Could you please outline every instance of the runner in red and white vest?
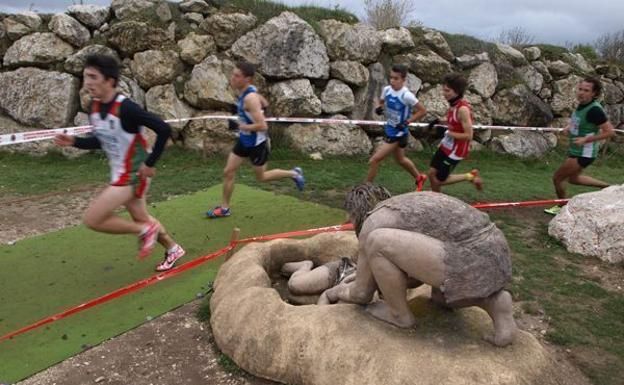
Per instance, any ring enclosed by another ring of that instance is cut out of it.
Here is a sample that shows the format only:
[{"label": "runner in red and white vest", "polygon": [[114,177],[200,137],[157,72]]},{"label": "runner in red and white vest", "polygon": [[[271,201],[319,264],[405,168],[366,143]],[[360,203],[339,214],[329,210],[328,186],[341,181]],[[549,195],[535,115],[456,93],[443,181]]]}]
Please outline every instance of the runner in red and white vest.
[{"label": "runner in red and white vest", "polygon": [[[111,171],[110,185],[98,196],[94,199],[84,215],[83,221],[89,228],[101,232],[115,234],[137,234],[140,242],[139,258],[143,259],[151,253],[156,242],[162,244],[166,249],[164,261],[155,267],[158,272],[171,269],[177,260],[185,254],[185,250],[169,236],[162,225],[148,213],[145,196],[151,179],[155,173],[155,164],[163,152],[167,141],[171,134],[171,128],[160,118],[144,110],[133,101],[118,93],[116,88],[119,77],[119,64],[113,57],[102,55],[91,55],[86,58],[84,73],[84,88],[89,91],[92,101],[89,113],[90,122],[93,127],[93,135],[82,138],[63,134],[55,136],[55,143],[61,147],[72,146],[83,149],[103,149],[108,159]],[[145,135],[145,127],[154,131],[158,137],[150,152]],[[132,220],[128,220],[116,215],[114,211],[123,205],[131,215]]]},{"label": "runner in red and white vest", "polygon": [[[461,160],[468,157],[470,142],[473,136],[471,105],[463,97],[467,84],[466,78],[459,74],[448,74],[443,81],[443,95],[450,105],[446,117],[446,124],[447,128],[438,149],[431,160],[429,174],[432,191],[441,192],[441,186],[467,181],[472,182],[479,191],[482,187],[482,180],[477,169],[464,174],[450,174]],[[429,123],[431,128],[441,122],[437,119]]]}]

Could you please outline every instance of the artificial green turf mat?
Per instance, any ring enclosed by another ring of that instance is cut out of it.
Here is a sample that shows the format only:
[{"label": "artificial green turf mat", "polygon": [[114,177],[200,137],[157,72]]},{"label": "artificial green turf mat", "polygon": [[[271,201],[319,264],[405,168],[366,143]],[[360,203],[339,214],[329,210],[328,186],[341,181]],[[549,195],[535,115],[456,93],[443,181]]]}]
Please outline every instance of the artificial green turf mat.
[{"label": "artificial green turf mat", "polygon": [[[136,261],[137,244],[136,237],[100,234],[80,226],[20,241],[13,246],[0,246],[0,258],[5,268],[0,281],[0,336],[154,274],[153,268],[162,257],[160,245],[146,261]],[[94,345],[139,325],[149,316],[157,316],[191,300],[212,281],[221,262],[220,258],[140,291],[0,343],[0,381],[17,381],[81,351],[84,345]],[[237,185],[232,205],[233,217],[210,220],[203,218],[204,210],[220,202],[221,184],[205,191],[153,205],[150,210],[167,228],[177,241],[185,247],[187,255],[181,262],[212,252],[228,244],[233,226],[241,228],[241,237],[332,225],[344,221],[344,213],[339,210],[285,196]]]}]

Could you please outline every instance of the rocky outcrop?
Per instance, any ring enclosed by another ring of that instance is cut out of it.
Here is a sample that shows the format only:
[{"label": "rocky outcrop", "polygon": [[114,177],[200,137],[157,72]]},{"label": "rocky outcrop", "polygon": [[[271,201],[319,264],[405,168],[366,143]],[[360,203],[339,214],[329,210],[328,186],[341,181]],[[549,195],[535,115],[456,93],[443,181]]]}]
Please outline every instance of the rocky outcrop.
[{"label": "rocky outcrop", "polygon": [[382,43],[382,48],[387,52],[392,54],[401,52],[415,47],[415,45],[409,30],[401,27],[401,28],[388,29],[384,31],[380,31],[380,36]]},{"label": "rocky outcrop", "polygon": [[[193,115],[193,109],[180,100],[176,94],[174,86],[170,84],[166,85],[161,85],[153,87],[145,94],[145,102],[147,110],[154,113],[164,119],[174,119],[187,118]],[[189,122],[177,122],[169,124],[174,128],[180,130],[184,128]]]},{"label": "rocky outcrop", "polygon": [[493,96],[498,84],[498,78],[495,66],[492,64],[487,62],[479,65],[471,71],[468,78],[469,88],[485,98],[489,98]]},{"label": "rocky outcrop", "polygon": [[[346,124],[295,124],[288,127],[284,132],[288,141],[294,148],[303,153],[307,154],[320,153],[323,155],[367,155],[371,152],[372,146],[367,134],[357,126]],[[331,116],[331,119],[347,119],[343,115]]]},{"label": "rocky outcrop", "polygon": [[132,21],[122,21],[114,25],[106,32],[106,36],[110,45],[117,50],[124,56],[128,57],[134,55],[135,53],[151,49],[162,49],[174,44],[167,31],[144,22]]},{"label": "rocky outcrop", "polygon": [[395,62],[407,65],[410,71],[415,74],[424,81],[435,84],[441,82],[444,76],[451,72],[451,64],[435,53],[430,51],[423,53],[402,55],[398,55],[394,57]]},{"label": "rocky outcrop", "polygon": [[68,56],[74,53],[74,48],[70,45],[52,33],[35,33],[23,37],[11,45],[5,54],[3,64],[10,67],[36,65],[48,65],[65,60]]},{"label": "rocky outcrop", "polygon": [[322,108],[322,112],[328,114],[334,114],[342,112],[350,112],[354,106],[354,94],[348,85],[338,80],[332,79],[329,82],[321,95]]},{"label": "rocky outcrop", "polygon": [[315,94],[310,81],[306,79],[298,79],[279,82],[273,85],[269,89],[269,95],[271,103],[271,108],[274,115],[279,116],[315,116],[321,114],[321,102]]},{"label": "rocky outcrop", "polygon": [[230,47],[242,36],[254,28],[257,22],[256,17],[251,14],[233,13],[218,13],[207,18],[200,24],[200,28],[213,36],[217,45],[221,49],[226,49]]},{"label": "rocky outcrop", "polygon": [[382,39],[375,29],[368,25],[362,24],[352,25],[334,20],[323,20],[319,22],[320,33],[324,40],[327,47],[327,51],[331,59],[335,61],[342,60],[353,60],[362,62],[362,64],[367,64],[375,62],[378,58],[381,52],[382,46]]},{"label": "rocky outcrop", "polygon": [[497,136],[492,139],[491,148],[497,152],[510,154],[521,158],[542,157],[556,146],[557,140],[555,135],[550,133],[544,133],[546,134],[532,132],[521,131],[507,135]]},{"label": "rocky outcrop", "polygon": [[424,28],[424,32],[423,37],[425,44],[428,46],[441,57],[448,61],[453,61],[455,57],[450,47],[447,42],[439,31],[432,29],[428,28]]},{"label": "rocky outcrop", "polygon": [[5,111],[14,119],[24,124],[36,127],[67,127],[77,112],[79,80],[71,75],[53,71],[47,71],[36,68],[25,67],[12,71],[0,73],[0,108]]},{"label": "rocky outcrop", "polygon": [[549,235],[557,239],[563,243],[569,252],[595,257],[610,263],[624,263],[624,234],[621,230],[624,225],[624,186],[612,186],[600,191],[575,195],[555,218],[550,222],[548,230]]},{"label": "rocky outcrop", "polygon": [[136,80],[143,88],[148,89],[154,86],[170,83],[175,79],[177,75],[181,73],[183,69],[183,64],[175,51],[171,51],[147,50],[149,51],[140,52],[134,55],[134,59],[132,63],[132,71]]},{"label": "rocky outcrop", "polygon": [[231,48],[231,54],[236,57],[244,59],[257,65],[259,72],[266,76],[285,79],[304,77],[313,78],[327,78],[329,74],[329,60],[325,46],[320,38],[306,22],[293,13],[285,12],[280,15],[271,19],[261,26],[238,39]]},{"label": "rocky outcrop", "polygon": [[192,65],[199,64],[208,55],[216,54],[216,47],[213,36],[207,35],[202,35],[191,32],[183,39],[177,42],[180,52],[180,58],[187,63]]},{"label": "rocky outcrop", "polygon": [[78,4],[68,6],[68,14],[72,16],[85,25],[93,29],[98,29],[109,19],[110,13],[110,8],[106,7],[89,4],[88,5]]},{"label": "rocky outcrop", "polygon": [[89,30],[81,24],[77,20],[66,14],[57,14],[52,17],[48,27],[53,32],[62,39],[76,47],[82,47],[90,40],[91,36]]},{"label": "rocky outcrop", "polygon": [[496,94],[492,100],[496,106],[496,110],[493,118],[495,123],[505,125],[513,125],[539,127],[545,127],[553,119],[553,115],[549,106],[531,92],[526,85],[520,84],[502,91]]},{"label": "rocky outcrop", "polygon": [[193,68],[189,81],[184,86],[184,98],[193,106],[200,109],[216,109],[225,108],[229,105],[235,104],[236,98],[228,82],[229,73],[228,68],[231,67],[231,63],[225,63],[212,54]]}]

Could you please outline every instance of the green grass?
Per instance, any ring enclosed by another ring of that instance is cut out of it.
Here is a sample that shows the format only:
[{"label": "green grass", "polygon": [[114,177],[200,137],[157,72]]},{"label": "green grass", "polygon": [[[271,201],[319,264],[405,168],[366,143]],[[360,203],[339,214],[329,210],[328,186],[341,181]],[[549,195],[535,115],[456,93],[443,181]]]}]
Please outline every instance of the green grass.
[{"label": "green grass", "polygon": [[564,54],[570,52],[564,47],[558,46],[550,44],[536,44],[537,47],[540,48],[542,57],[548,60],[552,61],[561,60],[566,61],[567,59]]},{"label": "green grass", "polygon": [[[136,241],[135,237],[100,234],[79,226],[17,242],[14,246],[0,246],[0,255],[5,266],[11,266],[11,274],[3,274],[0,284],[0,336],[154,274],[153,267],[162,258],[159,250],[144,262],[136,260]],[[154,317],[190,301],[199,293],[206,293],[221,263],[218,259],[128,296],[94,308],[17,337],[12,340],[0,342],[0,376],[3,380],[16,381],[81,351],[84,346],[92,346],[141,324],[149,317]],[[337,224],[344,220],[344,214],[339,210],[243,186],[237,186],[233,204],[236,216],[213,221],[205,219],[203,213],[209,203],[214,204],[220,200],[221,186],[217,185],[204,191],[151,205],[150,211],[164,223],[173,237],[186,248],[189,260],[219,249],[228,244],[232,227],[241,227],[241,237]],[[273,210],[276,205],[289,216],[280,215],[280,221],[273,220],[278,214]]]},{"label": "green grass", "polygon": [[327,19],[332,19],[351,24],[358,23],[358,18],[354,15],[338,5],[333,8],[329,8],[312,5],[294,6],[296,7],[288,6],[278,1],[258,0],[219,0],[218,3],[222,8],[242,11],[252,13],[258,20],[258,24],[261,24],[285,11],[289,11],[293,12],[310,24],[316,30],[318,30],[318,22]]},{"label": "green grass", "polygon": [[488,53],[492,59],[496,51],[495,48],[495,44],[477,38],[472,36],[461,34],[454,34],[443,32],[441,32],[455,56],[461,56],[465,54],[476,54],[484,52],[488,52]]},{"label": "green grass", "polygon": [[[547,223],[550,217],[538,213],[532,216],[518,215],[527,211],[491,211],[490,215],[504,231],[513,251],[514,280],[509,289],[526,313],[539,314],[542,310],[549,319],[548,341],[572,349],[590,349],[596,357],[608,357],[601,361],[574,361],[598,385],[616,385],[624,366],[624,301],[621,295],[605,289],[595,277],[588,275],[580,268],[588,259],[567,253],[561,245],[547,236]],[[79,227],[19,242],[14,247],[1,247],[0,251],[20,260],[8,263],[17,269],[5,280],[0,281],[0,309],[10,308],[9,317],[3,312],[0,323],[0,334],[19,326],[16,320],[31,321],[61,309],[51,300],[67,296],[74,304],[94,296],[95,291],[109,291],[150,273],[153,263],[140,264],[124,253],[136,247],[132,239],[113,237],[115,244],[108,242],[111,236],[100,235]],[[152,288],[53,324],[42,334],[28,334],[0,348],[0,379],[7,368],[11,366],[14,379],[78,352],[84,344],[93,345],[104,339],[144,322],[147,315],[156,315],[193,298],[197,292],[206,292],[218,266],[217,262],[188,275],[163,282]],[[470,184],[463,183],[446,187],[445,192],[470,202],[531,200],[554,198],[551,175],[565,156],[558,148],[542,159],[523,160],[486,151],[471,154],[471,158],[462,162],[455,171],[464,173],[477,166],[485,179],[485,190],[477,193]],[[100,154],[90,154],[75,160],[67,160],[56,154],[38,157],[0,152],[0,196],[23,196],[59,192],[107,181],[107,166]],[[322,161],[314,161],[276,145],[268,168],[302,166],[309,181],[305,193],[296,192],[290,180],[263,184],[255,181],[250,167],[244,165],[236,179],[240,183],[340,209],[347,188],[365,179],[367,157],[329,157]],[[196,255],[226,243],[236,215],[208,229],[213,222],[203,221],[196,215],[218,201],[219,187],[204,193],[156,204],[155,210],[183,241],[192,245],[191,254]],[[175,195],[189,194],[220,183],[224,158],[202,158],[199,154],[172,147],[164,155],[158,165],[157,176],[152,186],[150,200],[154,202],[164,201]],[[407,174],[389,159],[381,165],[377,181],[396,194],[412,190],[413,184]],[[586,173],[612,183],[622,183],[623,158],[611,156],[590,166]],[[60,244],[72,243],[71,255],[89,252],[88,269],[79,275],[65,274],[83,264],[80,260],[59,255]],[[46,277],[49,272],[69,277],[69,284],[83,288],[68,293]],[[272,232],[255,218],[244,218],[243,231],[262,233]],[[427,166],[434,148],[429,148],[423,152],[409,155],[422,171]],[[235,193],[235,213],[247,204],[248,189],[237,186]],[[65,233],[89,240],[89,246],[67,240]],[[27,292],[12,294],[11,285],[32,286]],[[172,299],[165,304],[158,301],[163,292],[171,293]],[[574,186],[568,190],[572,194],[593,190]],[[336,223],[344,219],[343,214],[336,212],[331,217]],[[285,222],[278,226],[283,229],[303,226]],[[609,270],[623,268],[595,263],[600,269]],[[202,319],[209,317],[208,308],[203,308]],[[18,269],[38,272],[31,276]],[[42,272],[34,269],[43,265],[47,267]],[[103,270],[113,263],[114,271]],[[132,314],[127,319],[119,314]],[[101,255],[114,255],[107,259]]]}]

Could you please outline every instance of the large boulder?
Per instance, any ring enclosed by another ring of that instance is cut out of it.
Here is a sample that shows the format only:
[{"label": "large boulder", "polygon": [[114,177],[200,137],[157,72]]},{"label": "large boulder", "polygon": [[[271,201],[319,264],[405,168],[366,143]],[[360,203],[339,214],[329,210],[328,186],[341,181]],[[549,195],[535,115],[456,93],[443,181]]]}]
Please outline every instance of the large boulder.
[{"label": "large boulder", "polygon": [[564,53],[564,57],[569,64],[573,65],[577,69],[584,73],[589,73],[593,71],[593,67],[589,64],[582,54],[578,53],[573,53],[567,52]]},{"label": "large boulder", "polygon": [[36,68],[26,67],[12,71],[0,73],[0,108],[8,113],[11,117],[20,122],[34,127],[64,127],[68,125],[78,110],[78,100],[79,80],[74,76],[64,73],[43,70]]},{"label": "large boulder", "polygon": [[90,45],[83,48],[79,51],[68,57],[65,62],[64,66],[64,70],[75,75],[82,75],[83,70],[86,59],[87,56],[93,54],[102,54],[114,57],[116,60],[121,61],[116,51],[108,47],[101,45]]},{"label": "large boulder", "polygon": [[89,4],[90,5],[78,4],[69,6],[67,12],[72,16],[85,25],[93,29],[98,29],[107,21],[110,16],[110,8],[106,7]]},{"label": "large boulder", "polygon": [[455,58],[454,61],[461,69],[469,69],[490,61],[489,56],[487,52],[483,52],[478,54],[465,54],[461,56]]},{"label": "large boulder", "polygon": [[450,47],[447,42],[443,36],[439,31],[429,28],[423,28],[423,38],[426,45],[430,47],[433,51],[443,58],[448,61],[453,61],[455,57]]},{"label": "large boulder", "polygon": [[570,116],[578,104],[576,97],[576,90],[579,83],[582,79],[575,75],[573,75],[567,78],[558,80],[553,83],[553,98],[551,104],[552,110],[557,114],[565,116]]},{"label": "large boulder", "polygon": [[[364,131],[357,126],[348,124],[295,124],[288,127],[284,132],[285,135],[292,147],[301,152],[306,154],[319,153],[323,155],[368,155],[372,149],[372,145],[368,137]],[[336,115],[331,119],[346,119],[346,117],[341,115]]]},{"label": "large boulder", "polygon": [[174,45],[173,40],[168,32],[159,27],[154,27],[147,23],[135,21],[123,21],[113,25],[105,34],[111,47],[117,49],[124,57],[130,57],[138,52],[153,49],[163,49]]},{"label": "large boulder", "polygon": [[122,20],[131,18],[139,16],[147,13],[151,10],[155,9],[156,5],[159,1],[151,0],[112,0],[111,7],[117,19]]},{"label": "large boulder", "polygon": [[406,87],[415,95],[417,95],[423,85],[423,81],[415,75],[411,73],[408,72],[407,76],[406,77],[405,87]]},{"label": "large boulder", "polygon": [[[172,119],[188,118],[193,116],[194,110],[178,98],[174,86],[170,84],[152,87],[146,94],[145,101],[147,110],[154,113],[165,120]],[[188,122],[178,122],[169,124],[174,128],[180,130],[184,128]]]},{"label": "large boulder", "polygon": [[530,91],[525,84],[519,84],[511,88],[505,89],[497,93],[492,100],[496,106],[496,110],[493,119],[495,123],[503,125],[543,127],[547,126],[553,118],[553,114],[549,106]]},{"label": "large boulder", "polygon": [[7,17],[2,20],[2,28],[6,36],[9,40],[14,41],[32,32],[31,28],[12,19],[12,18]]},{"label": "large boulder", "polygon": [[369,78],[369,72],[367,68],[359,62],[353,61],[337,61],[330,63],[330,73],[332,78],[338,79],[354,86],[359,87],[365,86],[368,82]]},{"label": "large boulder", "polygon": [[624,104],[613,104],[604,106],[607,115],[612,124],[617,128],[623,128],[619,125],[624,125]]},{"label": "large boulder", "polygon": [[492,63],[487,62],[479,65],[471,71],[468,80],[469,88],[485,98],[490,98],[494,93],[498,84],[498,77],[496,69]]},{"label": "large boulder", "polygon": [[197,108],[204,109],[227,108],[228,105],[235,104],[237,99],[233,90],[229,85],[229,73],[228,69],[231,65],[223,62],[214,55],[210,55],[198,65],[194,66],[189,80],[184,87],[184,97],[191,105]]},{"label": "large boulder", "polygon": [[230,47],[242,36],[254,28],[256,24],[257,20],[255,16],[251,14],[235,13],[218,13],[207,18],[200,24],[200,28],[213,36],[217,45],[221,49],[226,49]]},{"label": "large boulder", "polygon": [[450,312],[431,303],[428,286],[410,293],[410,307],[418,319],[418,328],[400,329],[375,319],[356,304],[294,306],[281,298],[279,289],[286,283],[272,281],[271,277],[279,276],[279,270],[284,263],[311,259],[316,266],[344,257],[355,258],[359,248],[354,233],[332,233],[301,240],[285,239],[247,245],[221,266],[214,284],[214,292],[210,300],[210,324],[217,347],[240,367],[251,374],[283,383],[325,385],[401,385],[408,384],[431,385],[476,385],[485,383],[495,385],[575,385],[588,384],[583,375],[569,365],[556,359],[529,332],[519,331],[513,344],[505,348],[496,348],[481,340],[482,335],[492,331],[491,321],[485,312],[475,307]]},{"label": "large boulder", "polygon": [[561,77],[569,75],[572,71],[572,66],[565,62],[561,60],[557,60],[555,61],[547,61],[546,65],[550,73],[555,77]]},{"label": "large boulder", "polygon": [[522,79],[532,92],[537,94],[542,89],[544,82],[544,78],[540,72],[532,65],[527,65],[516,68],[516,72]]},{"label": "large boulder", "polygon": [[185,13],[199,13],[205,15],[211,14],[215,12],[215,8],[207,2],[203,0],[186,0],[179,3],[180,10]]},{"label": "large boulder", "polygon": [[202,35],[191,32],[183,39],[177,42],[180,52],[180,56],[183,61],[192,65],[201,63],[207,55],[211,55],[216,53],[216,45],[213,37],[209,35]]},{"label": "large boulder", "polygon": [[77,47],[81,47],[88,43],[88,42],[91,37],[89,30],[77,21],[77,20],[66,14],[55,14],[51,19],[48,25],[49,29],[62,39]]},{"label": "large boulder", "polygon": [[169,50],[166,51],[152,50],[136,53],[132,65],[132,71],[136,79],[142,88],[148,89],[154,86],[170,83],[181,73],[184,67],[176,52]]},{"label": "large boulder", "polygon": [[[495,109],[494,104],[490,98],[483,98],[478,94],[474,93],[469,90],[465,93],[465,98],[470,103],[472,111],[473,121],[474,124],[485,125],[492,125],[492,115]],[[491,130],[478,130],[475,135],[478,140],[485,142],[491,138]]]},{"label": "large boulder", "polygon": [[548,230],[549,235],[561,241],[566,247],[569,252],[577,253],[587,256],[594,256],[610,263],[624,263],[624,233],[622,229],[624,225],[624,185],[609,187],[600,191],[576,195],[564,206],[559,214],[550,222]]},{"label": "large boulder", "polygon": [[395,56],[394,60],[398,63],[407,65],[411,72],[415,74],[424,81],[433,84],[441,82],[444,76],[451,72],[451,64],[434,52],[430,51],[423,53],[400,55]]},{"label": "large boulder", "polygon": [[[228,129],[228,123],[226,120],[208,119],[198,119],[190,122],[186,127],[182,133],[182,140],[185,148],[202,151],[206,155],[225,155],[230,152],[237,138],[237,132]],[[227,115],[227,112],[218,112],[198,111],[195,116],[218,115]]]},{"label": "large boulder", "polygon": [[510,154],[522,158],[541,157],[547,153],[557,145],[556,135],[549,133],[542,133],[522,131],[518,131],[508,135],[497,136],[493,138],[490,145],[493,150],[497,152]]},{"label": "large boulder", "polygon": [[70,55],[74,53],[74,48],[69,44],[62,40],[53,33],[35,33],[21,38],[12,44],[5,54],[3,65],[9,66],[47,65],[62,61]]},{"label": "large boulder", "polygon": [[321,95],[322,109],[323,113],[330,114],[334,114],[342,112],[351,112],[355,104],[353,92],[349,86],[339,80],[333,79],[328,82],[328,83]]},{"label": "large boulder", "polygon": [[320,115],[322,103],[315,94],[312,85],[308,79],[296,79],[275,83],[269,89],[269,95],[271,102],[271,110],[275,116],[313,116]]},{"label": "large boulder", "polygon": [[604,102],[607,104],[616,104],[621,102],[624,98],[624,91],[610,80],[602,80],[603,88],[603,92]]},{"label": "large boulder", "polygon": [[357,89],[355,93],[355,105],[352,117],[355,119],[382,119],[382,118],[373,113],[376,101],[379,97],[382,89],[384,85],[388,84],[387,73],[382,64],[380,63],[374,63],[369,65],[367,70],[369,75],[367,83],[363,86]]},{"label": "large boulder", "polygon": [[526,65],[527,61],[525,57],[521,52],[514,48],[508,45],[500,43],[495,43],[496,51],[497,49],[497,54],[504,58],[507,61],[516,66]]},{"label": "large boulder", "polygon": [[378,58],[381,52],[382,46],[382,40],[376,30],[369,25],[361,24],[352,25],[334,20],[323,20],[319,22],[320,32],[327,46],[327,51],[331,59],[335,61],[340,60],[354,60],[367,64],[375,62]]},{"label": "large boulder", "polygon": [[325,45],[309,24],[292,12],[285,12],[271,19],[261,26],[243,36],[235,42],[230,51],[235,57],[244,59],[257,65],[260,73],[266,76],[285,79],[304,77],[311,78],[329,78],[329,61]]},{"label": "large boulder", "polygon": [[541,61],[535,61],[531,63],[531,66],[537,70],[542,76],[544,80],[544,82],[549,83],[553,80],[553,78],[549,71],[547,66],[546,65],[546,64]]},{"label": "large boulder", "polygon": [[384,30],[379,32],[382,43],[382,46],[385,52],[394,53],[398,53],[402,51],[409,50],[415,47],[415,45],[410,32],[408,29],[402,27],[400,28],[396,28]]},{"label": "large boulder", "polygon": [[30,11],[8,15],[4,18],[3,22],[8,38],[12,40],[16,40],[39,29],[42,23],[42,19],[37,13]]},{"label": "large boulder", "polygon": [[527,60],[532,61],[538,60],[541,56],[541,50],[539,47],[533,46],[531,47],[527,47],[522,49],[522,53],[523,53]]},{"label": "large boulder", "polygon": [[447,101],[444,97],[442,90],[443,86],[440,84],[439,84],[420,93],[418,97],[420,102],[424,105],[427,110],[427,114],[424,120],[427,121],[436,118],[444,119],[446,115],[449,105]]}]

